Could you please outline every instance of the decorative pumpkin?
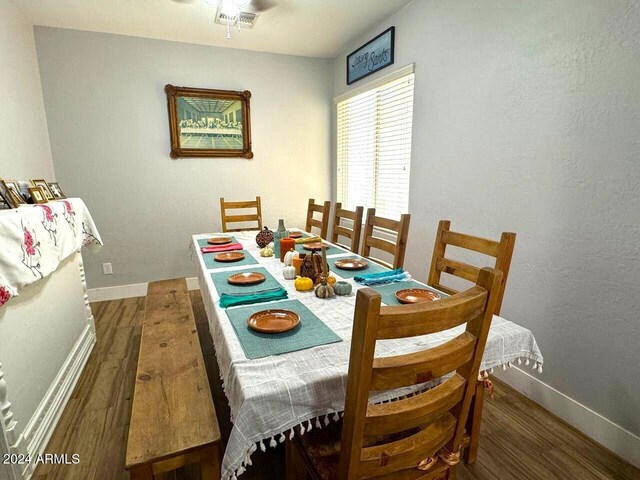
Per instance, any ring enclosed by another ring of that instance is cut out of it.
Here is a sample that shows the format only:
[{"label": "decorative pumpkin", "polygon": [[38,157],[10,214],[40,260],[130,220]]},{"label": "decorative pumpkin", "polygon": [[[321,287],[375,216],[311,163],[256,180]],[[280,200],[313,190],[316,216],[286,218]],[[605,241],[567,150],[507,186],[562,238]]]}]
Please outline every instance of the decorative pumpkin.
[{"label": "decorative pumpkin", "polygon": [[333,276],[328,276],[324,278],[327,284],[332,286],[336,283],[337,279]]},{"label": "decorative pumpkin", "polygon": [[256,236],[256,244],[261,248],[265,247],[274,240],[274,235],[272,231],[271,231],[265,226],[263,230],[259,232]]},{"label": "decorative pumpkin", "polygon": [[343,281],[337,281],[333,286],[334,291],[336,295],[340,295],[341,296],[350,294],[352,290],[352,286],[349,282]]},{"label": "decorative pumpkin", "polygon": [[296,279],[296,271],[295,267],[291,266],[285,266],[283,270],[283,277],[288,280],[292,280]]},{"label": "decorative pumpkin", "polygon": [[260,250],[260,256],[263,257],[270,257],[274,255],[273,249],[269,247],[265,247]]},{"label": "decorative pumpkin", "polygon": [[285,266],[289,266],[293,265],[293,259],[299,257],[300,253],[296,251],[292,249],[284,255],[284,262]]},{"label": "decorative pumpkin", "polygon": [[314,283],[312,279],[305,277],[297,277],[294,283],[294,287],[299,291],[308,291],[313,289],[314,285]]},{"label": "decorative pumpkin", "polygon": [[329,285],[325,282],[324,282],[320,284],[315,288],[315,295],[319,298],[329,298],[335,295],[334,288],[330,285]]}]

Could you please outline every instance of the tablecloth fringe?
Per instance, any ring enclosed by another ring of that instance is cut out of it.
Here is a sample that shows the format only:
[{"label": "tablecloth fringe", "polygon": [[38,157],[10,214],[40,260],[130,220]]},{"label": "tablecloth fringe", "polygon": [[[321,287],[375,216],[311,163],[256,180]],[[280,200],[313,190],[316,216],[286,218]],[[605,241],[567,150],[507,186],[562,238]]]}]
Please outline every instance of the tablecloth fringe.
[{"label": "tablecloth fringe", "polygon": [[[240,466],[234,471],[229,472],[223,476],[222,480],[237,480],[237,477],[245,473],[248,466],[252,465],[251,455],[259,449],[264,453],[267,449],[267,445],[272,448],[276,448],[278,444],[282,443],[287,439],[292,440],[296,434],[303,435],[308,432],[312,431],[314,427],[320,429],[329,425],[332,421],[337,423],[344,416],[344,412],[332,412],[324,414],[304,420],[286,431],[258,441],[248,449]],[[512,362],[517,362],[517,364],[527,366],[533,363],[532,369],[542,374],[542,362],[533,360],[526,356],[519,356],[499,365],[504,370],[513,366]],[[434,387],[430,387],[426,389],[414,392],[391,399],[384,400],[378,403],[390,403],[412,397],[421,393]],[[490,374],[494,373],[494,368],[479,371],[479,380],[488,378]],[[221,381],[223,381],[221,372]]]}]

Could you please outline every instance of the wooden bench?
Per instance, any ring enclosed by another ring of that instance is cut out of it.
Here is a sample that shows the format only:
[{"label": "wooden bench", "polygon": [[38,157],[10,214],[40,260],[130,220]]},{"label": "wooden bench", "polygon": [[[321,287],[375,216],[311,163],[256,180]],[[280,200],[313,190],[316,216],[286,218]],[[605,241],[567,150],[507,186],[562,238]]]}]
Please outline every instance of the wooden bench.
[{"label": "wooden bench", "polygon": [[126,456],[126,469],[131,471],[131,480],[150,479],[186,465],[200,463],[202,480],[220,479],[220,434],[188,291],[186,280],[184,278],[149,283],[140,346]]}]

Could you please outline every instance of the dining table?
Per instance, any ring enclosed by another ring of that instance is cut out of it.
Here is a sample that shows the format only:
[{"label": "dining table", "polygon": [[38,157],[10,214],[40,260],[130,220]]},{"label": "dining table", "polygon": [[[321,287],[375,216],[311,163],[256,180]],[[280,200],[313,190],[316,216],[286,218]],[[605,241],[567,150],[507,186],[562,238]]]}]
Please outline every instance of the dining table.
[{"label": "dining table", "polygon": [[[368,267],[362,271],[341,270],[335,266],[336,259],[363,258],[337,245],[325,241],[327,260],[331,275],[352,285],[352,291],[349,295],[318,298],[313,291],[297,291],[293,281],[283,277],[284,265],[277,256],[262,257],[256,241],[257,230],[229,233],[207,233],[193,235],[190,244],[224,391],[229,403],[232,427],[223,457],[221,475],[222,480],[237,479],[252,463],[251,456],[258,449],[265,451],[289,439],[340,420],[344,408],[353,318],[357,291],[364,286],[354,280],[357,275],[385,271],[385,268],[367,259]],[[485,373],[516,362],[530,365],[534,369],[542,369],[543,356],[531,331],[500,316],[493,316],[480,371]],[[435,347],[459,335],[465,329],[464,325],[439,333],[409,338],[379,341],[376,346],[376,356],[388,356],[404,354]],[[282,309],[296,312],[301,318],[300,324],[289,332],[274,334],[256,332],[248,327],[247,320],[253,314],[268,309]],[[228,236],[245,258],[232,263],[215,261],[216,252],[205,253],[209,238]],[[416,280],[408,273],[403,281],[369,287],[381,293],[383,305],[399,305],[394,292],[404,288],[427,288],[442,296],[446,295]],[[369,399],[373,403],[398,400],[436,385],[438,380],[425,384],[377,393]],[[254,304],[249,297],[247,304],[224,307],[220,304],[221,296],[228,300],[240,295],[256,293],[257,300],[263,292],[284,292],[278,299]],[[232,286],[226,280],[231,274],[260,272],[266,279],[258,285]],[[307,253],[302,244],[296,244],[296,250]],[[302,233],[303,238],[311,235],[299,229],[290,229]]]}]

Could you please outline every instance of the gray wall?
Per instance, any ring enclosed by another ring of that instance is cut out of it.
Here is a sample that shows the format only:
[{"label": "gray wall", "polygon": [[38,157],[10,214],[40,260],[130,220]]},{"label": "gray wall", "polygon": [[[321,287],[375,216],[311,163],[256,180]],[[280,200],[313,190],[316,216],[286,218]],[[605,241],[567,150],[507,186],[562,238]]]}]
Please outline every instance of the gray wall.
[{"label": "gray wall", "polygon": [[14,5],[7,0],[0,0],[0,178],[19,180],[39,179],[54,180],[54,173],[46,121],[32,25]]},{"label": "gray wall", "polygon": [[496,238],[502,230],[518,232],[515,253],[502,316],[533,330],[546,359],[542,380],[630,431],[640,435],[640,376],[638,372],[640,283],[640,10],[638,2],[615,0],[546,0],[519,2],[500,0],[417,0],[347,47],[334,61],[334,96],[346,91],[343,56],[390,25],[396,25],[396,64],[376,76],[412,62],[416,64],[415,100],[410,200],[411,228],[406,266],[420,279],[425,279],[438,220],[449,218],[454,229]]},{"label": "gray wall", "polygon": [[[243,201],[261,194],[265,224],[274,228],[280,216],[290,225],[302,225],[309,196],[324,199],[330,196],[330,129],[331,61],[261,53],[81,31],[36,27],[35,34],[53,155],[60,184],[67,194],[84,198],[106,243],[100,255],[85,255],[89,288],[121,285],[195,274],[188,246],[191,233],[220,231],[219,196]],[[171,160],[169,156],[169,128],[164,86],[168,83],[183,86],[252,91],[251,107],[254,160],[217,158]],[[101,263],[113,262],[114,276],[103,276]]]}]

